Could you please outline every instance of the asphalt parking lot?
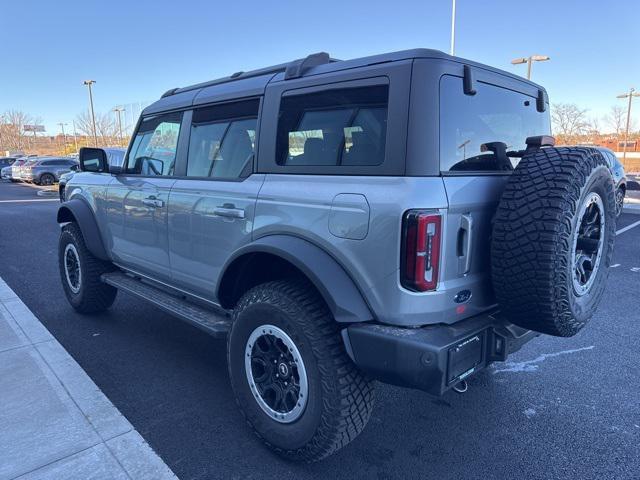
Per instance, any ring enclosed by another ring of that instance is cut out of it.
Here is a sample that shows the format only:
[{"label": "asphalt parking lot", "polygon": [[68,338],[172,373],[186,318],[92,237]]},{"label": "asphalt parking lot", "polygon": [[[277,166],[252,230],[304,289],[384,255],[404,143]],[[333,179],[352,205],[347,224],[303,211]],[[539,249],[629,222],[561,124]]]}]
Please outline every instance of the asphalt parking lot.
[{"label": "asphalt parking lot", "polygon": [[[225,359],[225,343],[172,318],[152,306],[122,294],[107,314],[86,318],[74,312],[64,298],[57,271],[57,241],[59,229],[55,219],[57,200],[36,195],[37,187],[1,183],[0,188],[0,274],[177,475],[182,479],[253,478],[303,479],[328,478],[546,478],[640,478],[640,353],[638,293],[640,289],[640,225],[618,234],[606,294],[590,326],[571,339],[544,337],[530,343],[504,364],[498,364],[471,379],[469,391],[462,395],[451,392],[438,399],[417,391],[378,385],[376,409],[367,428],[352,444],[320,464],[300,465],[285,462],[263,447],[244,423],[230,392]],[[639,214],[624,213],[618,223],[618,231],[639,221]]]}]

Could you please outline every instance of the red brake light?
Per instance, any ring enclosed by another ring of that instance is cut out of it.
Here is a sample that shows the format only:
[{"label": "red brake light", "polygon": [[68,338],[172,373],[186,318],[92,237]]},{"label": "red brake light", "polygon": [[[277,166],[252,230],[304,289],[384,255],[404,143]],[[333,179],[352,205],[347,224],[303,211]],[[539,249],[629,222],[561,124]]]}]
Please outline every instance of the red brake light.
[{"label": "red brake light", "polygon": [[401,273],[402,277],[402,285],[406,288],[416,291],[424,291],[435,290],[437,286],[439,269],[441,237],[441,216],[420,211],[410,211],[405,214],[403,225],[403,244]]}]

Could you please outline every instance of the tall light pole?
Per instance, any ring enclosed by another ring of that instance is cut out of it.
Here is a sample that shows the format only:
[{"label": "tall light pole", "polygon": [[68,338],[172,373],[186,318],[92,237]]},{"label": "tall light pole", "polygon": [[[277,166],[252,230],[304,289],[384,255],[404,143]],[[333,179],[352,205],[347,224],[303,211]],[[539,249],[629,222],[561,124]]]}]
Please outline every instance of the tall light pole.
[{"label": "tall light pole", "polygon": [[123,143],[123,135],[122,128],[121,113],[125,111],[126,110],[122,107],[117,107],[112,110],[117,114],[119,133],[120,143],[121,147]]},{"label": "tall light pole", "polygon": [[539,55],[532,55],[532,56],[518,58],[511,61],[511,64],[515,65],[520,64],[528,63],[527,75],[527,79],[531,79],[532,62],[539,62],[551,60],[549,56]]},{"label": "tall light pole", "polygon": [[78,145],[76,128],[75,121],[72,122],[73,127],[73,131],[75,148],[76,153],[79,152]]},{"label": "tall light pole", "polygon": [[61,127],[61,129],[63,137],[63,150],[66,149],[66,136],[64,128],[65,125],[69,125],[66,123],[61,122],[57,124]]},{"label": "tall light pole", "polygon": [[624,144],[623,149],[623,165],[625,164],[626,158],[628,138],[629,133],[631,112],[632,101],[633,97],[640,97],[640,93],[635,92],[635,88],[630,88],[629,92],[625,94],[618,95],[617,98],[623,99],[628,98],[628,107],[626,123],[625,136]]},{"label": "tall light pole", "polygon": [[98,147],[97,136],[95,118],[93,102],[92,91],[92,84],[97,83],[93,80],[86,80],[82,83],[88,87],[90,106],[90,111],[92,120],[92,124],[94,140],[94,146]]},{"label": "tall light pole", "polygon": [[456,0],[452,0],[452,5],[451,28],[451,32],[450,51],[450,55],[453,56],[455,55],[455,31],[456,9]]}]

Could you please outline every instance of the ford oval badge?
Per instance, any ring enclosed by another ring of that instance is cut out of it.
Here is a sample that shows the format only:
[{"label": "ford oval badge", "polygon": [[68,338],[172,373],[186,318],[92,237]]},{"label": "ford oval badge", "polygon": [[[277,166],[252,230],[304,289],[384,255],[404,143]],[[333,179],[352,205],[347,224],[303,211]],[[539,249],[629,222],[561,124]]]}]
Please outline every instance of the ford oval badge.
[{"label": "ford oval badge", "polygon": [[471,298],[472,294],[470,290],[462,290],[455,295],[454,300],[457,303],[464,303],[468,301]]}]

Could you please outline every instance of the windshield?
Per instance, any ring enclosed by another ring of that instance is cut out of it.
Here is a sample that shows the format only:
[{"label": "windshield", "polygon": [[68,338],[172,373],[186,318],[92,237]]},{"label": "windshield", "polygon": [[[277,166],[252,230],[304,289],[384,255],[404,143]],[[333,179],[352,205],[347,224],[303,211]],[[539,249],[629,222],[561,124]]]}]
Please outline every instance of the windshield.
[{"label": "windshield", "polygon": [[442,78],[440,86],[440,156],[441,170],[454,172],[483,171],[511,171],[520,159],[509,155],[508,152],[526,149],[526,137],[541,135],[550,135],[550,124],[548,111],[539,113],[536,108],[536,98],[512,90],[481,82],[476,82],[477,93],[473,95],[464,95],[462,78],[447,75]]}]

